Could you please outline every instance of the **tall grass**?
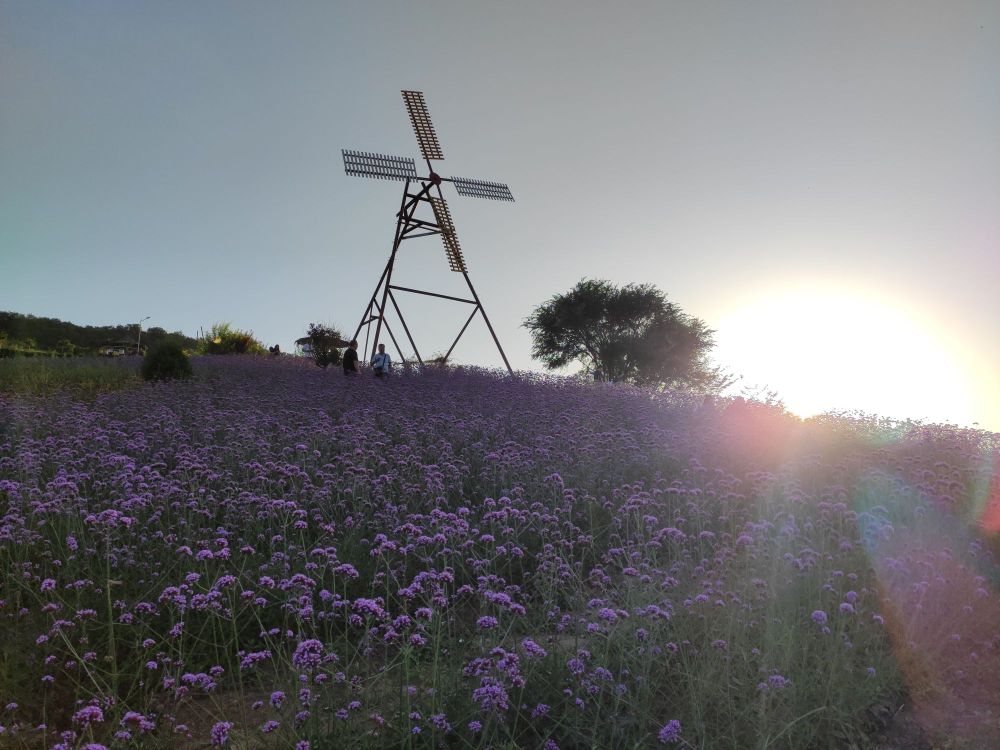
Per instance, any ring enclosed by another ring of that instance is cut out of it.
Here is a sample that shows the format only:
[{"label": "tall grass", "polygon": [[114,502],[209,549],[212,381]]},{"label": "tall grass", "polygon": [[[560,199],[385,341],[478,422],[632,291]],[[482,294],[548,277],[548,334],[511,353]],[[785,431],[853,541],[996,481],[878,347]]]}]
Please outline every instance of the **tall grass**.
[{"label": "tall grass", "polygon": [[13,358],[0,360],[0,393],[23,395],[42,395],[62,390],[70,390],[84,392],[100,392],[121,389],[140,382],[138,373],[139,359],[132,357],[111,359],[94,357],[78,358]]}]

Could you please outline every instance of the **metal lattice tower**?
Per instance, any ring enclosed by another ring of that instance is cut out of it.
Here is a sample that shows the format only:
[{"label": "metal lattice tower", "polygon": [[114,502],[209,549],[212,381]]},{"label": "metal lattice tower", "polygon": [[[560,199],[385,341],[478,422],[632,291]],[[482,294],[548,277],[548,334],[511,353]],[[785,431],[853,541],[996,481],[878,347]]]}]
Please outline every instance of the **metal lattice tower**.
[{"label": "metal lattice tower", "polygon": [[[426,105],[422,92],[403,90],[402,96],[429,173],[425,176],[418,175],[415,162],[411,158],[347,150],[342,150],[346,174],[353,176],[404,181],[403,197],[396,218],[396,230],[389,258],[352,339],[357,339],[362,329],[375,324],[376,328],[369,358],[374,356],[383,325],[402,361],[405,356],[385,316],[387,305],[391,304],[418,361],[423,362],[398,303],[394,291],[431,296],[449,301],[473,305],[472,310],[444,357],[448,358],[477,313],[481,315],[509,372],[511,367],[471,281],[450,210],[441,190],[442,183],[451,182],[460,196],[506,201],[514,201],[509,187],[502,183],[465,178],[439,176],[432,167],[431,160],[443,160],[443,154]],[[440,235],[450,270],[462,274],[471,295],[471,299],[395,285],[392,281],[394,263],[403,241],[435,234]],[[416,217],[420,211],[424,218]]]}]

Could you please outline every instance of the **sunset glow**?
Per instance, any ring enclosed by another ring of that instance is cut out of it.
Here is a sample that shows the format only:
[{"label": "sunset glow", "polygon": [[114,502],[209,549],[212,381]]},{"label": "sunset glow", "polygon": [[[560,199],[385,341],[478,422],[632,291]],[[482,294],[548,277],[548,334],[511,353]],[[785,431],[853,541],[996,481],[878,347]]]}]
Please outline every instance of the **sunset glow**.
[{"label": "sunset glow", "polygon": [[897,306],[871,295],[827,289],[807,289],[776,293],[737,305],[717,324],[717,358],[722,364],[736,363],[734,371],[743,377],[738,387],[762,387],[775,391],[791,411],[805,417],[833,410],[855,410],[878,415],[971,425],[976,417],[969,395],[969,379],[956,352],[950,349],[937,332]]}]

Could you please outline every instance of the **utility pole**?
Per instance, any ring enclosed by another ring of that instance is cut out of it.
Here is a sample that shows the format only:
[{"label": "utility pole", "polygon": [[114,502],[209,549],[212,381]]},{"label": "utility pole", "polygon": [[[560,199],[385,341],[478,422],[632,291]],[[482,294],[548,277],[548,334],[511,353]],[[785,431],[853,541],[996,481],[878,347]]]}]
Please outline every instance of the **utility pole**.
[{"label": "utility pole", "polygon": [[137,350],[136,352],[138,356],[140,354],[141,332],[141,326],[143,321],[150,319],[150,316],[146,316],[139,321],[137,325],[138,329],[137,344]]}]

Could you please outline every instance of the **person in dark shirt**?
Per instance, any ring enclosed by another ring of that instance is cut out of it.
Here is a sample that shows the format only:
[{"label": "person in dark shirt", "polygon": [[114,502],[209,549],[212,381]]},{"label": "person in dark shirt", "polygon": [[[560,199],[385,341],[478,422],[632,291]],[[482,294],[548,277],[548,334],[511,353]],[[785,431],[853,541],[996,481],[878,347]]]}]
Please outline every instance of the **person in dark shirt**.
[{"label": "person in dark shirt", "polygon": [[357,353],[358,345],[357,340],[352,340],[343,357],[343,368],[345,376],[355,376],[359,373],[358,364],[359,358]]}]

